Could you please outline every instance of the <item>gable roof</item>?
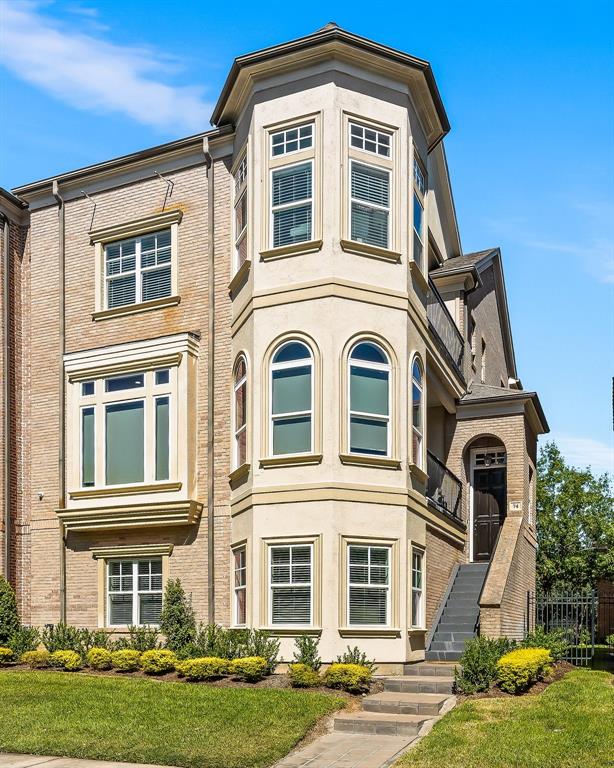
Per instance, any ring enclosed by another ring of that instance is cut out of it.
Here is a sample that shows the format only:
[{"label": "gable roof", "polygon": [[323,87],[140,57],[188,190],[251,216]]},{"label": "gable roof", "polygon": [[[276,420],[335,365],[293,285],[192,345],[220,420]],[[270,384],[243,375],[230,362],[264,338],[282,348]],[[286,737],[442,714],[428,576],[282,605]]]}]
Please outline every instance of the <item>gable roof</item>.
[{"label": "gable roof", "polygon": [[474,405],[494,403],[502,404],[517,401],[530,404],[533,410],[535,423],[537,427],[538,433],[544,434],[549,432],[549,426],[538,396],[536,392],[500,387],[478,383],[473,383],[468,391],[459,401],[459,405]]}]

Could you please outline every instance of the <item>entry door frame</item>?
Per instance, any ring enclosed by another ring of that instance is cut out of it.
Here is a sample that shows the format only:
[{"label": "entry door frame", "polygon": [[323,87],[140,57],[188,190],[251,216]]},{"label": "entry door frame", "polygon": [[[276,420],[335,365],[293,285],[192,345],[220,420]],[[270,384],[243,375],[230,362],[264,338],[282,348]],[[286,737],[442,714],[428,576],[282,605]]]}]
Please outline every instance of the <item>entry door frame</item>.
[{"label": "entry door frame", "polygon": [[[490,452],[497,453],[503,452],[505,455],[505,463],[492,465],[493,469],[499,467],[504,466],[506,470],[506,489],[507,487],[507,453],[505,447],[500,444],[495,446],[479,447],[470,450],[470,472],[469,495],[469,562],[474,563],[474,471],[476,468],[476,455]],[[479,469],[488,468],[480,466]]]}]

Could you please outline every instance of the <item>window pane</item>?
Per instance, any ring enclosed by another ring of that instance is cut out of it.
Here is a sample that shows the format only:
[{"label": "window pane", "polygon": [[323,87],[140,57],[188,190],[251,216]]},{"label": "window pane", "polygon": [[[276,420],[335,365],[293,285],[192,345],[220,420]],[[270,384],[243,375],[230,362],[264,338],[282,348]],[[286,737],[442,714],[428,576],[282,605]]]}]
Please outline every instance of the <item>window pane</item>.
[{"label": "window pane", "polygon": [[283,564],[290,564],[290,547],[276,547],[271,549],[271,563],[276,565]]},{"label": "window pane", "polygon": [[388,415],[388,372],[351,366],[350,371],[350,410],[383,415]]},{"label": "window pane", "polygon": [[299,342],[288,342],[281,347],[275,354],[273,360],[274,363],[288,362],[296,360],[303,360],[311,358],[311,354],[308,348],[303,344]]},{"label": "window pane", "polygon": [[274,587],[272,590],[272,624],[309,624],[311,620],[311,612],[310,608],[311,598],[311,588],[308,586],[294,587]]},{"label": "window pane", "polygon": [[351,360],[359,360],[381,364],[388,364],[388,359],[382,349],[375,344],[368,342],[361,342],[354,347],[351,354]]},{"label": "window pane", "polygon": [[389,176],[388,172],[374,167],[366,166],[356,163],[352,163],[351,182],[351,196],[362,201],[375,204],[384,207],[388,207],[389,203]]},{"label": "window pane", "polygon": [[94,407],[82,409],[82,486],[89,487],[95,485],[95,422]]},{"label": "window pane", "polygon": [[171,295],[171,267],[170,264],[164,267],[143,272],[142,275],[142,301],[148,301],[169,296]]},{"label": "window pane", "polygon": [[362,547],[350,546],[350,563],[353,564],[367,565],[369,561],[369,551],[368,547]]},{"label": "window pane", "polygon": [[311,416],[275,419],[273,423],[273,455],[280,455],[298,453],[306,453],[311,451]]},{"label": "window pane", "polygon": [[110,309],[121,306],[136,303],[136,276],[133,274],[127,276],[109,279],[107,282],[107,307]]},{"label": "window pane", "polygon": [[155,624],[159,624],[162,606],[162,593],[143,594],[139,595],[139,623],[142,625]]},{"label": "window pane", "polygon": [[158,385],[168,384],[170,379],[170,372],[167,368],[166,370],[160,370],[155,372],[155,384]]},{"label": "window pane", "polygon": [[81,386],[81,396],[89,396],[94,395],[95,391],[95,382],[90,381],[88,382],[83,382]]},{"label": "window pane", "polygon": [[412,387],[412,395],[413,423],[414,427],[421,431],[422,431],[422,392],[420,388],[414,384]]},{"label": "window pane", "polygon": [[128,625],[133,624],[133,618],[132,613],[133,601],[132,594],[109,594],[109,621],[111,625]]},{"label": "window pane", "polygon": [[247,430],[243,429],[236,438],[237,442],[237,454],[236,459],[237,463],[237,467],[239,467],[246,463],[246,448]]},{"label": "window pane", "polygon": [[414,232],[413,241],[413,245],[414,251],[413,256],[414,260],[420,269],[422,268],[423,258],[423,245],[415,231]]},{"label": "window pane", "polygon": [[362,453],[378,455],[387,455],[387,422],[352,416],[350,422],[350,451],[353,453]]},{"label": "window pane", "polygon": [[421,613],[421,599],[422,597],[421,592],[412,591],[412,626],[420,626],[422,622]]},{"label": "window pane", "polygon": [[169,397],[157,398],[155,402],[156,453],[156,480],[165,480],[169,478]]},{"label": "window pane", "polygon": [[245,381],[239,388],[235,390],[235,430],[237,430],[246,423],[246,385]]},{"label": "window pane", "polygon": [[389,552],[389,548],[385,547],[370,547],[370,559],[371,565],[384,566],[388,565]]},{"label": "window pane", "polygon": [[144,478],[144,405],[142,401],[108,405],[106,409],[106,484],[110,485],[139,482],[143,482]]},{"label": "window pane", "polygon": [[361,625],[387,625],[387,589],[367,587],[350,586],[349,609],[349,623]]},{"label": "window pane", "polygon": [[385,249],[388,245],[388,212],[383,210],[373,208],[356,202],[352,202],[351,231],[351,239],[357,242],[361,242],[371,244]]},{"label": "window pane", "polygon": [[273,371],[272,413],[277,414],[289,413],[311,410],[311,366],[298,366],[292,368]]},{"label": "window pane", "polygon": [[272,196],[273,206],[284,205],[294,202],[306,200],[311,198],[312,190],[312,168],[310,163],[289,167],[273,171],[273,185]]},{"label": "window pane", "polygon": [[144,386],[144,374],[136,374],[132,375],[120,377],[110,378],[105,380],[105,392],[114,392],[128,389],[141,388]]},{"label": "window pane", "polygon": [[275,211],[273,215],[273,247],[280,247],[300,242],[304,242],[311,239],[311,227],[312,213],[311,204]]}]

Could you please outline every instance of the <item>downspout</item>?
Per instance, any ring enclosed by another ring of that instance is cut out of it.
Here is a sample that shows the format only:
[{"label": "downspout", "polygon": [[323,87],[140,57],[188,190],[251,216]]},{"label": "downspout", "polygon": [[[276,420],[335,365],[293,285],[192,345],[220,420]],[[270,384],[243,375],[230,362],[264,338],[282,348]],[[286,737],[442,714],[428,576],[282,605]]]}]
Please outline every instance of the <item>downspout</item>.
[{"label": "downspout", "polygon": [[[59,230],[59,272],[58,276],[59,292],[59,412],[58,428],[59,430],[58,441],[59,508],[63,509],[65,505],[65,385],[64,368],[65,340],[65,203],[60,193],[58,181],[53,179],[52,192],[58,204]],[[61,520],[59,525],[60,582],[59,586],[60,598],[60,622],[66,623],[66,548],[64,524]]]},{"label": "downspout", "polygon": [[5,372],[3,379],[3,400],[4,406],[3,433],[4,448],[3,453],[4,527],[3,574],[8,582],[10,579],[10,559],[11,549],[10,545],[11,527],[10,463],[11,459],[10,408],[11,404],[10,397],[9,329],[10,314],[9,309],[9,252],[10,230],[9,219],[4,214],[0,214],[3,224],[3,249],[2,258],[4,282],[3,287],[3,357]]},{"label": "downspout", "polygon": [[215,221],[214,212],[215,194],[213,161],[208,149],[208,140],[204,139],[204,149],[207,172],[207,191],[208,195],[207,210],[208,262],[208,316],[207,349],[208,360],[207,373],[207,515],[208,549],[207,569],[208,585],[208,623],[215,623],[215,565],[214,506],[215,478],[214,465],[215,457],[214,426],[215,348]]}]

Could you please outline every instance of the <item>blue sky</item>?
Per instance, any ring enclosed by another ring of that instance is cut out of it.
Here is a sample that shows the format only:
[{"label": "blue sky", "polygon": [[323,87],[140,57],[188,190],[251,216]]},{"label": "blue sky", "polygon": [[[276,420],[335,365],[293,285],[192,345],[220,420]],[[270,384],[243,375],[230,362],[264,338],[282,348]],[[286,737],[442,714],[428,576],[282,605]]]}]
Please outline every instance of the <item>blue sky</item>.
[{"label": "blue sky", "polygon": [[10,187],[203,130],[234,56],[309,33],[332,19],[345,28],[431,61],[453,127],[446,144],[464,251],[502,246],[518,367],[525,388],[538,390],[556,440],[571,463],[614,472],[611,396],[614,355],[614,4],[610,2],[527,1],[410,3],[382,5],[354,2],[300,4],[300,15],[277,4],[248,3],[231,5],[185,0],[175,5],[155,0],[47,2],[0,0],[0,185]]}]

